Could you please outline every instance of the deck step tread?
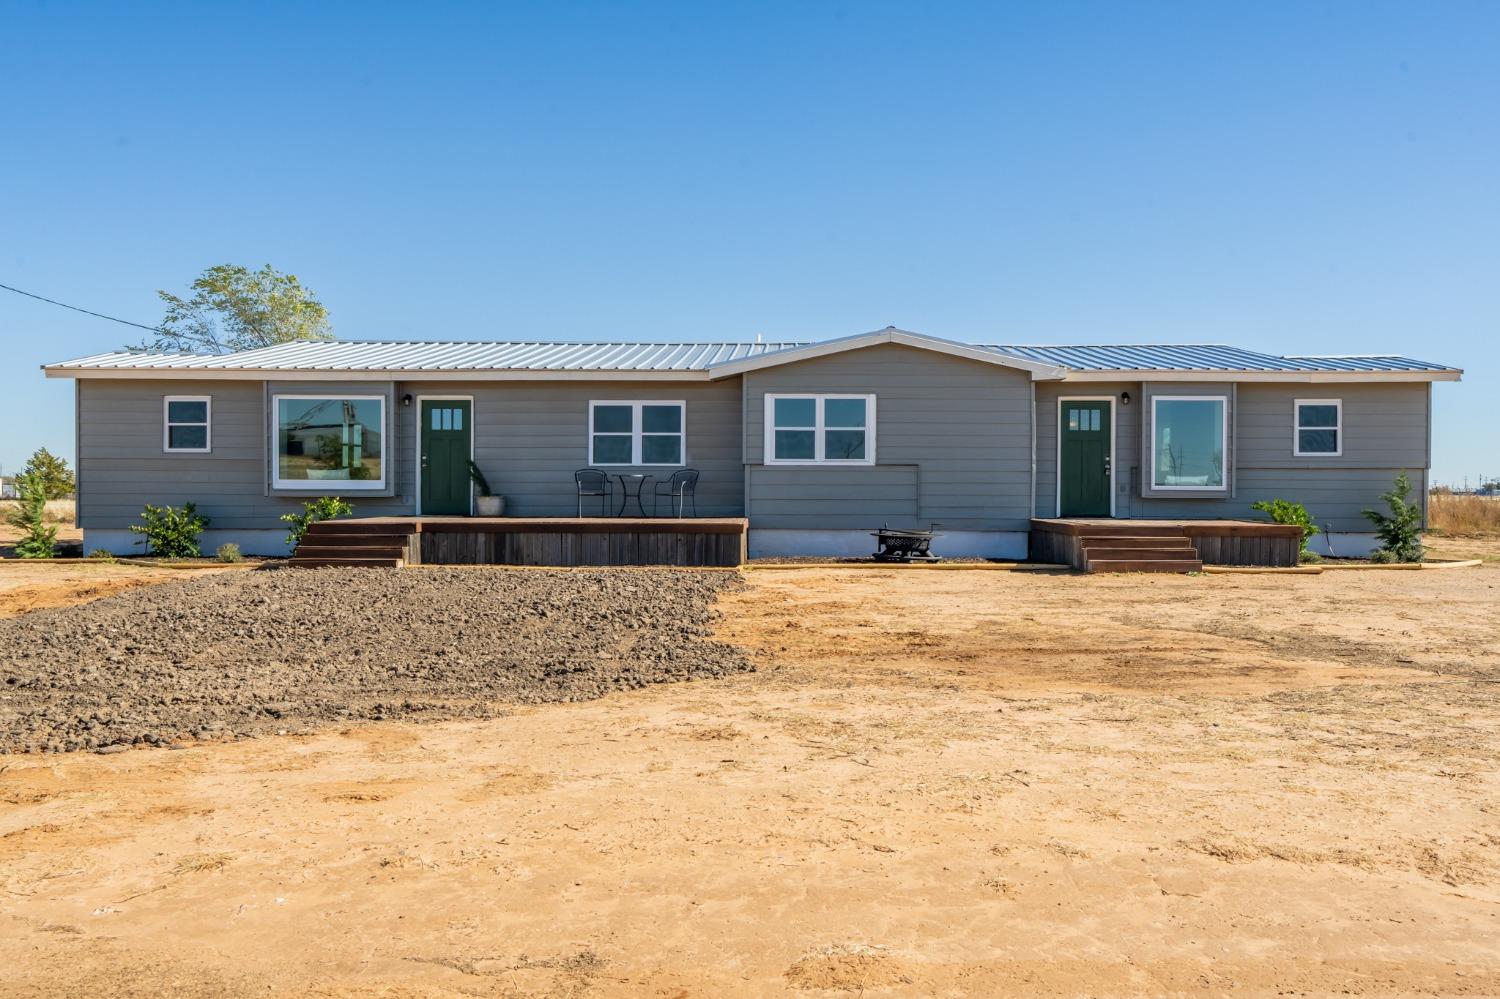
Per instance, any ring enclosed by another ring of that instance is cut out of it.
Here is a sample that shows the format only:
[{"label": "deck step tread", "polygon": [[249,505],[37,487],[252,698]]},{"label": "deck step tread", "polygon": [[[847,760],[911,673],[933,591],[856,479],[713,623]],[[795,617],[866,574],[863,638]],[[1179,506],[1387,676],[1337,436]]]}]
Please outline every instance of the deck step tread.
[{"label": "deck step tread", "polygon": [[1203,563],[1199,560],[1175,560],[1127,559],[1090,559],[1087,563],[1087,572],[1163,572],[1186,573],[1202,571]]},{"label": "deck step tread", "polygon": [[1090,562],[1119,560],[1194,561],[1198,560],[1195,549],[1190,546],[1186,548],[1144,548],[1122,547],[1091,547],[1084,549],[1083,558]]},{"label": "deck step tread", "polygon": [[288,566],[309,568],[320,567],[397,568],[404,567],[404,559],[396,558],[323,557],[301,557],[295,556],[288,561]]},{"label": "deck step tread", "polygon": [[1104,547],[1171,548],[1184,550],[1193,548],[1193,541],[1186,537],[1141,537],[1121,535],[1122,536],[1109,536],[1087,537],[1080,539],[1082,545],[1087,548]]},{"label": "deck step tread", "polygon": [[305,542],[298,546],[295,555],[299,557],[354,557],[377,558],[401,558],[406,556],[406,547],[402,545],[328,545],[318,544],[310,545]]}]

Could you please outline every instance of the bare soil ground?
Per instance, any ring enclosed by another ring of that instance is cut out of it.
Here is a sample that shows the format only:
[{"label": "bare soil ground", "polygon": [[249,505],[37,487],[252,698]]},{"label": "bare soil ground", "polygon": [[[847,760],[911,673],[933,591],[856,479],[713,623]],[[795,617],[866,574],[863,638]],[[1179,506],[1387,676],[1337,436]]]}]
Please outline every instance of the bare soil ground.
[{"label": "bare soil ground", "polygon": [[34,995],[616,996],[837,995],[1497,995],[1500,987],[1500,576],[1491,565],[1469,570],[1300,576],[1121,577],[852,569],[751,571],[749,589],[722,597],[719,636],[751,650],[759,672],[648,688],[581,703],[524,706],[494,721],[361,724],[312,735],[116,755],[0,756],[0,993]]}]

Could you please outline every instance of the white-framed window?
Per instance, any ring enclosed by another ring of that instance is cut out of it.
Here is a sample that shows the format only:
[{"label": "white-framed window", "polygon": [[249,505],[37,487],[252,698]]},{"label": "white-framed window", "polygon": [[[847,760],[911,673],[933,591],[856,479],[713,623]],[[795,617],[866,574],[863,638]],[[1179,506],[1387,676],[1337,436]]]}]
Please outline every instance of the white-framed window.
[{"label": "white-framed window", "polygon": [[650,400],[640,401],[596,400],[589,403],[589,464],[597,466],[625,466],[634,465],[679,466],[685,464],[685,402],[678,400]]},{"label": "white-framed window", "polygon": [[875,461],[875,394],[768,394],[765,398],[765,463],[769,465],[831,464],[836,465],[873,465]]},{"label": "white-framed window", "polygon": [[1294,456],[1339,456],[1342,452],[1342,399],[1297,399],[1294,404]]},{"label": "white-framed window", "polygon": [[271,427],[274,488],[320,490],[333,493],[354,490],[378,490],[386,487],[386,464],[384,460],[385,396],[373,395],[321,395],[274,395],[272,401]]},{"label": "white-framed window", "polygon": [[1186,490],[1227,491],[1227,396],[1175,396],[1157,395],[1152,398],[1152,488],[1160,490]]},{"label": "white-framed window", "polygon": [[211,448],[211,396],[164,396],[163,401],[163,450],[169,452],[209,452]]}]

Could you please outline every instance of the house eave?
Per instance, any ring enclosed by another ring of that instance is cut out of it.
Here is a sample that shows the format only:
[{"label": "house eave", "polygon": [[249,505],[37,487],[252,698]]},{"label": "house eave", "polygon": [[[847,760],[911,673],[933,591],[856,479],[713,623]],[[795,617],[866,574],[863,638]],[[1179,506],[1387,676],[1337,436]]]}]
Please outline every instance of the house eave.
[{"label": "house eave", "polygon": [[459,370],[395,369],[369,370],[331,369],[127,368],[87,368],[48,366],[43,369],[47,378],[203,381],[339,381],[362,382],[417,381],[463,382],[552,381],[637,381],[700,382],[710,380],[707,370],[549,370],[507,369]]},{"label": "house eave", "polygon": [[1062,381],[1069,383],[1136,381],[1173,382],[1221,382],[1340,383],[1460,381],[1463,372],[1459,369],[1389,371],[1345,371],[1183,370],[1111,369],[1067,372]]}]

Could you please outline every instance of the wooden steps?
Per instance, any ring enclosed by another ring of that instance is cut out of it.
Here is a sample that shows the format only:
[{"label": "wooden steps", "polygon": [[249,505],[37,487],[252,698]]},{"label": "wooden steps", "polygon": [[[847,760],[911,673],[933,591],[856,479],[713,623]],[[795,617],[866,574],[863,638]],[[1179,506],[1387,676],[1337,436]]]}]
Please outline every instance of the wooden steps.
[{"label": "wooden steps", "polygon": [[417,527],[413,524],[387,523],[372,524],[355,521],[325,521],[311,525],[289,561],[290,565],[302,567],[402,568],[411,558]]},{"label": "wooden steps", "polygon": [[1079,533],[1081,567],[1088,572],[1159,572],[1184,573],[1202,571],[1202,565],[1193,543],[1181,527],[1136,527],[1126,523],[1117,526],[1090,525]]}]

